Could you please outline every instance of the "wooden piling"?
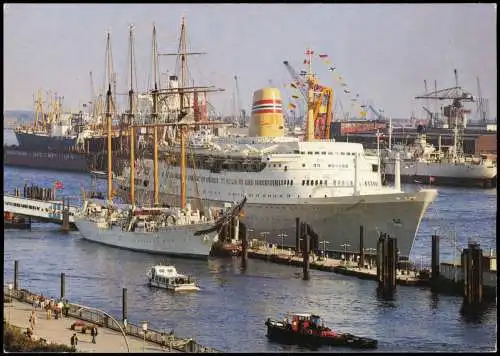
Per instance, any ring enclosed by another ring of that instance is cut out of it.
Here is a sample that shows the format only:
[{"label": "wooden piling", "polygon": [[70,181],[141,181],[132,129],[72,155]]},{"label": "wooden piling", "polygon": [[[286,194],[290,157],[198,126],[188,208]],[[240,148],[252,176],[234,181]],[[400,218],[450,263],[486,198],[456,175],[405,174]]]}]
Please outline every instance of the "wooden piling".
[{"label": "wooden piling", "polygon": [[395,290],[396,284],[396,272],[397,250],[397,240],[384,233],[380,235],[377,245],[377,279],[379,287],[385,294],[389,293],[390,294]]},{"label": "wooden piling", "polygon": [[18,280],[19,274],[19,262],[20,261],[16,260],[14,262],[14,287],[13,285],[14,290],[18,290],[19,286]]},{"label": "wooden piling", "polygon": [[462,255],[462,263],[464,275],[464,305],[472,307],[475,306],[479,306],[483,300],[483,282],[482,259],[482,251],[479,246],[479,244],[473,243],[469,243],[468,248],[464,249]]},{"label": "wooden piling", "polygon": [[70,228],[69,223],[69,198],[68,200],[68,204],[66,205],[64,197],[62,201],[63,202],[62,215],[62,222],[61,231],[65,232],[69,232]]},{"label": "wooden piling", "polygon": [[437,235],[432,235],[432,240],[431,263],[431,289],[435,289],[437,287],[440,273],[440,254],[439,247],[440,237]]},{"label": "wooden piling", "polygon": [[63,272],[61,272],[60,279],[60,294],[62,300],[65,296],[65,273]]},{"label": "wooden piling", "polygon": [[127,320],[128,316],[127,295],[127,288],[123,288],[122,291],[122,320],[125,324],[125,320]]},{"label": "wooden piling", "polygon": [[301,235],[301,227],[300,218],[298,217],[296,217],[296,246],[295,246],[297,254],[298,253],[300,253],[301,249],[301,245],[300,241]]},{"label": "wooden piling", "polygon": [[310,279],[309,270],[310,267],[309,262],[309,251],[310,253],[309,244],[309,237],[307,234],[306,225],[305,223],[301,223],[301,229],[304,233],[303,232],[302,238],[304,243],[303,247],[303,280],[308,280]]},{"label": "wooden piling", "polygon": [[240,232],[239,232],[241,237],[242,237],[241,241],[242,247],[242,254],[241,267],[244,271],[246,269],[248,261],[248,232],[247,228],[245,224],[240,222],[239,226]]},{"label": "wooden piling", "polygon": [[365,255],[364,254],[364,226],[362,225],[360,225],[360,232],[359,251],[359,256],[360,256],[358,265],[360,268],[364,268]]}]

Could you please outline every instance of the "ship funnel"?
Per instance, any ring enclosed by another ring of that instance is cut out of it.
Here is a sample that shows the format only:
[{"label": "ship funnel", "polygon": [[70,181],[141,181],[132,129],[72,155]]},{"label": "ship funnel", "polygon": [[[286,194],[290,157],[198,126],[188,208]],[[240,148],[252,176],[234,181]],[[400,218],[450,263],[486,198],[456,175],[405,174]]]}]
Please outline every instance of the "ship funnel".
[{"label": "ship funnel", "polygon": [[248,136],[253,137],[263,136],[272,137],[280,137],[284,135],[284,123],[282,111],[282,104],[279,88],[264,88],[255,91],[253,96],[252,113],[249,128],[249,132]]}]

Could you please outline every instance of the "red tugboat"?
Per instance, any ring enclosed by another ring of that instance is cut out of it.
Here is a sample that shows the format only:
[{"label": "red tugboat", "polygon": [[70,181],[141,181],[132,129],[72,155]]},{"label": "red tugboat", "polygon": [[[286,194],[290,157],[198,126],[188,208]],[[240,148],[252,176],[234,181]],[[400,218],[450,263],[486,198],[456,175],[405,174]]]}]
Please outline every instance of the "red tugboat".
[{"label": "red tugboat", "polygon": [[314,346],[320,346],[324,345],[371,349],[377,348],[377,340],[364,337],[360,337],[346,333],[338,333],[325,326],[319,316],[311,314],[293,314],[290,320],[286,317],[282,320],[273,320],[269,317],[265,323],[267,327],[267,336],[271,339],[287,343],[302,344]]}]

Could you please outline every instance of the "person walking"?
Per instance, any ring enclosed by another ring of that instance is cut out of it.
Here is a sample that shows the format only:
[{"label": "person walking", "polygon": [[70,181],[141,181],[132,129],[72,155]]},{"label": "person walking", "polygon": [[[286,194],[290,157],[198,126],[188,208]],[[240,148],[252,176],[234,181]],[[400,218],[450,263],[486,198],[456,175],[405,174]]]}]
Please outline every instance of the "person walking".
[{"label": "person walking", "polygon": [[95,338],[97,335],[97,329],[94,325],[91,330],[92,342],[94,344],[96,344],[96,340]]},{"label": "person walking", "polygon": [[77,348],[76,347],[78,343],[78,338],[76,334],[77,333],[74,333],[71,338],[70,341],[71,341],[71,345],[73,348]]}]

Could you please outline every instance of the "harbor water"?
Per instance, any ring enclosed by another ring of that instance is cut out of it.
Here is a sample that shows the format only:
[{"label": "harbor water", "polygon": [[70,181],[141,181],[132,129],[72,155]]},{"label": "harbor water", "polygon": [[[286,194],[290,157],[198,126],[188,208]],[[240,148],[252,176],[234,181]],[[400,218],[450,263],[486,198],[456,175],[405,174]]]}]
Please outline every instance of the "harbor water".
[{"label": "harbor water", "polygon": [[[198,280],[201,291],[188,294],[175,294],[147,287],[145,275],[148,267],[158,262],[165,261],[164,257],[104,246],[81,239],[77,231],[66,234],[59,232],[57,225],[34,224],[31,231],[4,230],[4,282],[13,281],[14,260],[20,260],[20,287],[54,296],[59,296],[60,272],[66,272],[66,295],[70,301],[98,307],[120,318],[122,288],[128,288],[128,317],[133,324],[146,319],[152,329],[169,331],[173,329],[176,335],[195,338],[199,342],[227,352],[303,352],[308,351],[298,346],[285,346],[268,341],[264,323],[267,317],[279,317],[288,312],[313,312],[321,315],[332,329],[379,339],[379,351],[491,351],[496,349],[496,306],[491,307],[480,318],[470,319],[460,315],[462,299],[456,296],[433,295],[428,289],[399,286],[392,302],[377,297],[375,282],[319,271],[311,271],[311,280],[303,281],[298,275],[302,269],[250,259],[246,272],[240,271],[238,258],[212,258],[206,261],[167,258],[180,272],[191,275]],[[439,187],[439,195],[424,217],[412,250],[411,259],[417,263],[430,264],[431,236],[435,231],[443,237],[441,243],[441,261],[451,261],[455,254],[450,231],[456,231],[458,248],[465,247],[469,238],[476,240],[485,251],[495,247],[496,231],[497,189],[486,190]],[[15,187],[22,187],[25,183],[48,187],[58,180],[65,186],[57,194],[74,197],[73,203],[78,204],[81,186],[90,189],[91,180],[89,175],[11,167],[4,167],[4,190],[12,192]],[[319,351],[350,352],[344,349],[324,347]],[[98,186],[104,191],[106,182],[98,180]],[[414,185],[404,189],[417,189]]]}]

